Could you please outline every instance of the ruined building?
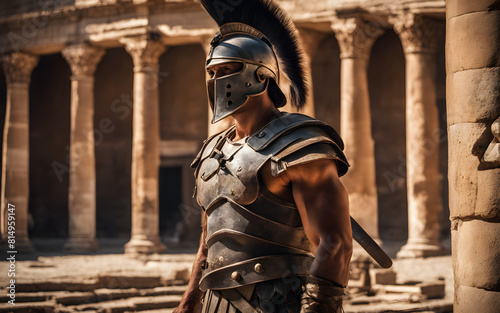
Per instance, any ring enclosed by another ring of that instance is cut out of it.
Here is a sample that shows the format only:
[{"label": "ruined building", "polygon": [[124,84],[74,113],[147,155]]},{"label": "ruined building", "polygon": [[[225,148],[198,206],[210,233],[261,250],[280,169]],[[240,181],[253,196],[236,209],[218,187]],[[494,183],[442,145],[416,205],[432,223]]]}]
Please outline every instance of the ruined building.
[{"label": "ruined building", "polygon": [[[212,126],[205,90],[204,60],[216,26],[195,0],[22,0],[0,3],[0,51],[4,71],[0,75],[0,104],[2,137],[1,230],[3,240],[7,235],[6,219],[8,203],[16,206],[16,233],[19,249],[32,249],[30,238],[67,238],[65,249],[78,251],[96,248],[99,238],[130,237],[124,251],[128,253],[149,253],[165,251],[165,242],[196,245],[199,232],[199,211],[192,198],[194,179],[189,165],[206,137],[232,122],[228,120]],[[500,227],[500,195],[499,14],[499,1],[437,0],[337,0],[279,1],[293,17],[311,62],[313,98],[302,112],[332,124],[342,135],[352,168],[343,180],[349,192],[352,216],[379,242],[405,241],[397,257],[425,257],[447,253],[441,242],[449,237],[451,228],[456,288],[455,312],[475,312],[471,309],[482,304],[484,313],[500,305]],[[221,0],[221,11],[229,10],[241,0]]]}]

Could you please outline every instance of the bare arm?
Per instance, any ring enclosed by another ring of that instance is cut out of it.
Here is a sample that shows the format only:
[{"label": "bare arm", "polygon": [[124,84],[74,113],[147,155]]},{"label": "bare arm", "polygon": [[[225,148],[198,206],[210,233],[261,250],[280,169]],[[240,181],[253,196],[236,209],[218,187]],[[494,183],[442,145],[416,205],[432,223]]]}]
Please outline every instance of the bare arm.
[{"label": "bare arm", "polygon": [[352,241],[348,197],[345,188],[339,178],[335,161],[329,160],[317,160],[313,162],[292,167],[287,170],[288,178],[291,183],[293,197],[299,211],[306,234],[316,249],[315,258],[310,270],[310,274],[330,281],[343,286],[347,285],[349,273],[349,265],[352,252]]},{"label": "bare arm", "polygon": [[187,290],[184,294],[181,301],[179,305],[175,310],[174,313],[184,313],[201,312],[201,300],[203,293],[199,288],[199,282],[201,278],[202,274],[202,268],[203,264],[206,260],[207,256],[207,248],[205,243],[206,235],[206,228],[207,224],[206,217],[206,213],[202,211],[202,232],[200,240],[200,245],[197,253],[196,258],[193,264],[192,271],[190,279]]}]

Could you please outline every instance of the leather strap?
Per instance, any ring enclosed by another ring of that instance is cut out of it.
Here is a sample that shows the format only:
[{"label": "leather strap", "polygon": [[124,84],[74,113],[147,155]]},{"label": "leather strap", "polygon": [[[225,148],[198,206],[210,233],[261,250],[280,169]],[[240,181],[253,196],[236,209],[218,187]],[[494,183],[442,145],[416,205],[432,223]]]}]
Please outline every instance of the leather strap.
[{"label": "leather strap", "polygon": [[255,308],[244,298],[242,294],[235,289],[227,289],[225,290],[221,290],[221,294],[229,300],[236,308],[242,312],[249,313],[261,313],[260,309]]}]

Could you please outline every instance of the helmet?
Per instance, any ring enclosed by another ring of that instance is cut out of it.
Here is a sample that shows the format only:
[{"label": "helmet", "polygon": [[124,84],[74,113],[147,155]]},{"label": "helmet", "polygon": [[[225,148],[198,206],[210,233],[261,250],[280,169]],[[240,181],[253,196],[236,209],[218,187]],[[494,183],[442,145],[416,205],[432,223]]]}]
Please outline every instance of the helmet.
[{"label": "helmet", "polygon": [[292,103],[298,108],[302,107],[306,100],[309,75],[300,41],[295,28],[289,17],[272,0],[246,0],[227,10],[221,10],[217,0],[201,0],[202,4],[219,26],[219,31],[211,41],[211,47],[206,63],[207,67],[223,63],[234,62],[242,63],[242,68],[239,72],[220,77],[209,79],[207,83],[208,98],[213,112],[212,124],[221,120],[237,111],[252,97],[260,95],[267,89],[276,107],[284,106],[286,102],[286,97],[279,87],[279,78],[281,74],[285,74],[290,82],[290,95]]},{"label": "helmet", "polygon": [[[207,86],[210,104],[213,111],[213,117],[212,124],[232,114],[246,103],[250,97],[262,94],[268,87],[271,78],[277,85],[279,81],[279,67],[276,55],[268,39],[258,31],[247,25],[238,23],[230,23],[224,25],[212,41],[212,46],[207,59],[207,67],[228,62],[242,62],[242,69],[238,72],[225,76],[207,80]],[[282,100],[277,103],[278,107],[284,105],[286,98],[279,88],[276,88]],[[242,29],[247,30],[243,33],[234,32]],[[252,35],[251,33],[257,34],[257,36]]]}]

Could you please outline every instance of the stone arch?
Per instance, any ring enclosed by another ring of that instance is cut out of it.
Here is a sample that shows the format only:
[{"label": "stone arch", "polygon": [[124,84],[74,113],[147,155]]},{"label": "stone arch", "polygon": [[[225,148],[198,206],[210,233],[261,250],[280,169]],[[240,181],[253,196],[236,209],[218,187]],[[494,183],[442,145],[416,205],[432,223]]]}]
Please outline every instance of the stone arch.
[{"label": "stone arch", "polygon": [[372,132],[375,146],[376,175],[379,213],[379,227],[380,237],[384,242],[391,239],[402,240],[407,239],[408,224],[406,177],[406,160],[405,111],[405,58],[400,40],[393,30],[388,30],[377,39],[372,48],[368,70],[368,80],[372,120]]},{"label": "stone arch", "polygon": [[322,41],[317,50],[316,54],[312,59],[311,66],[314,91],[315,116],[319,119],[324,121],[331,125],[338,131],[340,131],[340,57],[339,59],[340,49],[338,43],[333,34],[328,36]]},{"label": "stone arch", "polygon": [[[133,68],[132,59],[123,47],[106,49],[106,52],[99,63],[95,73],[95,90],[94,128],[97,133],[95,137],[96,177],[96,231],[97,237],[105,237],[109,238],[118,237],[129,238],[131,227],[131,188],[132,134]],[[111,125],[101,129],[101,125]]]},{"label": "stone arch", "polygon": [[30,237],[46,237],[63,238],[67,237],[68,228],[69,143],[70,137],[70,79],[71,71],[66,61],[59,53],[41,56],[38,66],[33,70],[30,87],[29,116],[29,211],[33,219],[33,224],[30,233]]},{"label": "stone arch", "polygon": [[159,84],[160,102],[160,131],[161,145],[160,152],[161,156],[160,175],[160,233],[167,245],[174,248],[177,243],[182,243],[183,247],[197,245],[200,233],[201,210],[192,198],[194,183],[193,170],[189,167],[202,142],[208,135],[208,119],[209,108],[205,85],[205,53],[202,46],[198,44],[171,46],[160,58]]},{"label": "stone arch", "polygon": [[160,57],[160,79],[159,83],[160,89],[160,134],[161,140],[192,140],[203,141],[207,136],[208,122],[208,103],[205,86],[205,66],[204,64],[205,56],[204,52],[200,44],[169,47],[167,51]]}]

